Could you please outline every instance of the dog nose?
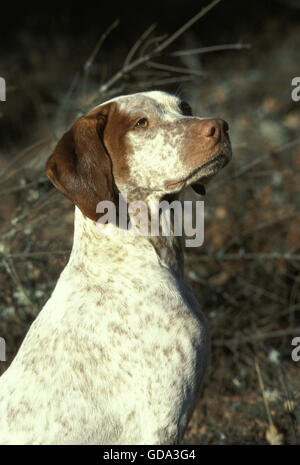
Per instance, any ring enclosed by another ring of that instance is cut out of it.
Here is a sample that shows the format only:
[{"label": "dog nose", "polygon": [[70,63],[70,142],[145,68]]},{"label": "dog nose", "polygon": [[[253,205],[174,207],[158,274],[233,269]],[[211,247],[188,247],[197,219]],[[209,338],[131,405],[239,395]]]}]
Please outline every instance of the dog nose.
[{"label": "dog nose", "polygon": [[199,127],[201,135],[207,137],[213,137],[218,140],[225,136],[226,135],[229,129],[228,123],[225,121],[221,119],[205,119],[200,122],[200,127]]}]

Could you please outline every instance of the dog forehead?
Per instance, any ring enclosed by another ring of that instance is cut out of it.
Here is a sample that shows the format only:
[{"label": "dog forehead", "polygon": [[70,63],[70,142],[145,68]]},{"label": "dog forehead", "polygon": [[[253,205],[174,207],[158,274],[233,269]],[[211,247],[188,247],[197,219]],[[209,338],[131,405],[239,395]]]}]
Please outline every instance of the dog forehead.
[{"label": "dog forehead", "polygon": [[178,106],[180,101],[178,97],[174,96],[162,91],[150,91],[146,92],[143,92],[132,94],[115,97],[104,102],[100,104],[93,108],[92,112],[93,112],[101,107],[114,102],[117,104],[119,110],[123,112],[131,112],[140,110],[147,111],[155,111],[161,114],[170,111],[178,110]]}]

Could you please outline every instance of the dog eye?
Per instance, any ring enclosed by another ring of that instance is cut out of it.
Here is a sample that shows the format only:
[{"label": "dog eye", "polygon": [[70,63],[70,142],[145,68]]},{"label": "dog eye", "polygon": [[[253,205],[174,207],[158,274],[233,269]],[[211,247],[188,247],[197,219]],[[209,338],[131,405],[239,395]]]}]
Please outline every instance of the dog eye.
[{"label": "dog eye", "polygon": [[137,127],[144,128],[148,127],[149,123],[147,119],[145,118],[140,119],[138,122],[137,122],[135,126]]},{"label": "dog eye", "polygon": [[179,105],[181,111],[183,115],[190,116],[192,116],[192,111],[191,107],[187,102],[183,101],[181,101]]}]

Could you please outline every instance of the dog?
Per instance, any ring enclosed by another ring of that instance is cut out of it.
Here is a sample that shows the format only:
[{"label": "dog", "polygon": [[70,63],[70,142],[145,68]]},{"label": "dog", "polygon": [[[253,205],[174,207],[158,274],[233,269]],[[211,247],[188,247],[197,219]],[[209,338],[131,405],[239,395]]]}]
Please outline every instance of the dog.
[{"label": "dog", "polygon": [[[227,123],[220,119],[194,117],[188,104],[177,97],[161,91],[150,91],[117,97],[99,105],[75,122],[71,129],[63,135],[46,165],[46,174],[58,190],[75,204],[74,241],[69,261],[62,273],[51,296],[33,323],[12,363],[0,379],[0,444],[140,444],[149,445],[178,444],[181,440],[190,417],[208,364],[210,349],[209,325],[192,291],[183,276],[183,251],[181,238],[175,235],[133,234],[117,222],[101,221],[105,216],[104,209],[98,208],[101,202],[115,206],[118,214],[120,194],[128,204],[141,200],[148,208],[148,219],[155,213],[159,200],[176,198],[180,191],[190,184],[197,192],[203,192],[203,186],[232,158]],[[135,216],[127,209],[123,219],[127,225]]]}]

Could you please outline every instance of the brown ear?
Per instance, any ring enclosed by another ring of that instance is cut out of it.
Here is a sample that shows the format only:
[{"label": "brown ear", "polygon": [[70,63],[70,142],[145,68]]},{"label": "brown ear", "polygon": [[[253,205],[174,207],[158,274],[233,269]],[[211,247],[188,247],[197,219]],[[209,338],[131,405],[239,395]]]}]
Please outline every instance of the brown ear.
[{"label": "brown ear", "polygon": [[103,144],[102,135],[106,121],[106,117],[102,113],[95,116],[88,116],[79,118],[68,132],[66,132],[57,145],[53,153],[48,160],[45,170],[46,174],[58,190],[78,206],[84,215],[95,221],[101,216],[96,213],[96,206],[100,201],[107,200],[117,203],[117,189],[115,185],[112,173],[112,162]]}]

